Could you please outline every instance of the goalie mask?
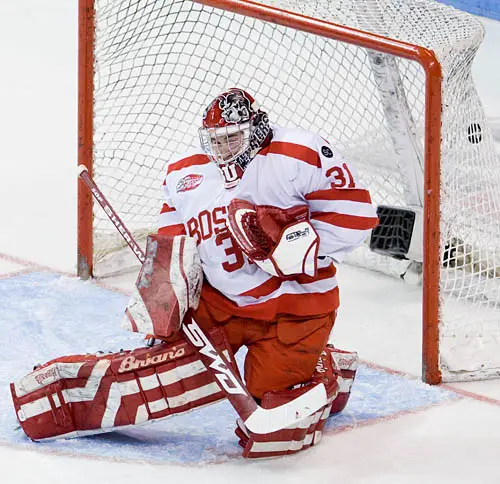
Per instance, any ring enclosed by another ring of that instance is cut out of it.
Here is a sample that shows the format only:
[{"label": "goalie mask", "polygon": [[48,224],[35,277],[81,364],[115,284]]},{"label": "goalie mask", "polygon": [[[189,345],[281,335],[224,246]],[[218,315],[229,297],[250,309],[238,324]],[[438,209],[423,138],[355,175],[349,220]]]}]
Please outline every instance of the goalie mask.
[{"label": "goalie mask", "polygon": [[210,159],[216,163],[222,174],[226,188],[231,188],[237,185],[247,166],[260,150],[271,135],[271,131],[267,114],[259,109],[257,102],[246,92],[240,89],[233,88],[221,94],[213,100],[204,112],[202,126],[199,131],[201,146]]}]

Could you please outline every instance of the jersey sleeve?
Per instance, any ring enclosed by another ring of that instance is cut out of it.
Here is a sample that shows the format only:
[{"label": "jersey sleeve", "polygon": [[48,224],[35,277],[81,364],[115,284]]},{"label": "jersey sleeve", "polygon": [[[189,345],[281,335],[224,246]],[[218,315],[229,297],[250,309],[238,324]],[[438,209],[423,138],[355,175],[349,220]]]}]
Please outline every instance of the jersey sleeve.
[{"label": "jersey sleeve", "polygon": [[378,223],[375,207],[372,203],[369,191],[362,185],[354,167],[344,160],[340,153],[318,136],[315,141],[319,162],[319,166],[308,177],[299,173],[295,181],[296,186],[308,204],[312,223],[318,233],[320,240],[319,255],[330,257],[338,262],[342,261],[346,255],[360,245]]},{"label": "jersey sleeve", "polygon": [[163,183],[164,201],[159,215],[158,228],[158,233],[161,235],[166,235],[173,236],[186,234],[185,227],[179,215],[169,194],[167,179],[165,179]]}]

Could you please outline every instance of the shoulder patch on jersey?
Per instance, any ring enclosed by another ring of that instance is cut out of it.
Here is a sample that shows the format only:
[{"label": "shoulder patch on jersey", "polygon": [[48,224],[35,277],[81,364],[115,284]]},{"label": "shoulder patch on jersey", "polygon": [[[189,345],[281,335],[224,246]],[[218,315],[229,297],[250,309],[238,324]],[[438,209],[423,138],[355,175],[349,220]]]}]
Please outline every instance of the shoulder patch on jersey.
[{"label": "shoulder patch on jersey", "polygon": [[333,157],[333,153],[331,149],[327,146],[322,146],[321,151],[322,154],[327,158],[331,158]]},{"label": "shoulder patch on jersey", "polygon": [[190,174],[185,176],[178,181],[176,185],[176,193],[193,190],[198,187],[203,181],[203,175],[199,174]]}]

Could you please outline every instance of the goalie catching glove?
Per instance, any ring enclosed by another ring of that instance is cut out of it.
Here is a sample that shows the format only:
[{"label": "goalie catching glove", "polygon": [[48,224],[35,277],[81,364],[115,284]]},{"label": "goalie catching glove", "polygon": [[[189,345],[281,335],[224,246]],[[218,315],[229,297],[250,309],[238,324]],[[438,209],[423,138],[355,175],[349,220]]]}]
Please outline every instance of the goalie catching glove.
[{"label": "goalie catching glove", "polygon": [[283,209],[276,207],[264,205],[254,205],[246,200],[235,199],[229,204],[227,226],[235,242],[247,256],[262,269],[271,275],[286,278],[297,275],[305,275],[313,277],[317,276],[317,260],[319,244],[319,238],[309,219],[309,211],[306,205]]}]

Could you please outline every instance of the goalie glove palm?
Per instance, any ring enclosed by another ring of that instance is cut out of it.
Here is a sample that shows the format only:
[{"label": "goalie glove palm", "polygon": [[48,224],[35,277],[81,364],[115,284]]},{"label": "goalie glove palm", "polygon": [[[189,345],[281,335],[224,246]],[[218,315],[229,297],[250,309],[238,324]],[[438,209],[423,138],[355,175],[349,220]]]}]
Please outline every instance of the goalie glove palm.
[{"label": "goalie glove palm", "polygon": [[304,205],[285,209],[263,205],[254,205],[247,201],[235,198],[229,205],[227,226],[235,242],[250,259],[271,275],[283,278],[302,274],[313,277],[317,275],[317,258],[319,243],[319,238],[309,220],[308,207]]}]

